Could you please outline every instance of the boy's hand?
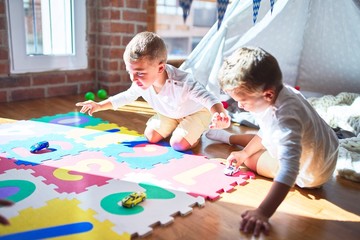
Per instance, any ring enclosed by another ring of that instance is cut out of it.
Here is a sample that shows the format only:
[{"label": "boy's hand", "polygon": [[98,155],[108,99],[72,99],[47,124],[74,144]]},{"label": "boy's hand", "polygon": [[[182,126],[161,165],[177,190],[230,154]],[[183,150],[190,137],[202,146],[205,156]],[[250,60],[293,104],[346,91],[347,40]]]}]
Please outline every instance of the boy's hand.
[{"label": "boy's hand", "polygon": [[214,113],[212,118],[211,123],[209,127],[211,128],[209,129],[222,129],[227,128],[229,127],[231,122],[230,119],[230,118],[226,113],[222,112],[221,113],[215,112],[217,113]]},{"label": "boy's hand", "polygon": [[228,167],[235,164],[235,167],[238,168],[239,168],[244,161],[245,159],[243,155],[245,154],[241,151],[234,151],[227,157],[226,162],[226,167]]},{"label": "boy's hand", "polygon": [[241,215],[242,219],[240,226],[240,230],[245,233],[253,233],[254,236],[257,237],[259,236],[261,232],[262,232],[267,235],[269,234],[270,228],[269,218],[264,215],[259,208],[254,210],[250,210],[246,211]]},{"label": "boy's hand", "polygon": [[79,106],[81,106],[82,107],[80,111],[81,113],[85,113],[87,112],[90,116],[100,108],[99,104],[91,100],[90,100],[83,102],[79,102],[74,105]]}]

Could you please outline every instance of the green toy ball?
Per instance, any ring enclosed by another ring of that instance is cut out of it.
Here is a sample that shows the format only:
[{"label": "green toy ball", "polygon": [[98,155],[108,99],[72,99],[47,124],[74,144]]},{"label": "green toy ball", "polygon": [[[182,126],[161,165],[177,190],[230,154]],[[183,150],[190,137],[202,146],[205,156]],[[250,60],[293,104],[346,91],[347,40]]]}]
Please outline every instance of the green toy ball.
[{"label": "green toy ball", "polygon": [[107,94],[106,90],[102,89],[100,89],[99,91],[98,89],[97,96],[101,99],[106,99],[107,98]]},{"label": "green toy ball", "polygon": [[85,95],[85,99],[88,100],[93,100],[94,102],[95,98],[95,94],[92,92],[87,92]]}]

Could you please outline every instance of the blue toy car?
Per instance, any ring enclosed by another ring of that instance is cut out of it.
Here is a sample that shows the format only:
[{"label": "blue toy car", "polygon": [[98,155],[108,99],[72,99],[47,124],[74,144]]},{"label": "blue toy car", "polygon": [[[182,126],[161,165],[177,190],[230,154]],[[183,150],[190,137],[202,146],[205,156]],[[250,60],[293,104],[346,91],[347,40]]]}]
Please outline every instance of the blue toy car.
[{"label": "blue toy car", "polygon": [[43,149],[48,148],[49,146],[49,142],[47,141],[42,141],[40,142],[39,142],[35,144],[30,147],[30,152],[32,153],[36,153],[42,150]]}]

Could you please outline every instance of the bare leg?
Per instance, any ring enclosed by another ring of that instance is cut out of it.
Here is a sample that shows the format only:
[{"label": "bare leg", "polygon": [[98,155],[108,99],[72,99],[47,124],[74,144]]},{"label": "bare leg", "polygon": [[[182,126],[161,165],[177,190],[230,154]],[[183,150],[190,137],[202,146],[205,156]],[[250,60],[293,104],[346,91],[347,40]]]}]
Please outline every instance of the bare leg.
[{"label": "bare leg", "polygon": [[261,155],[265,150],[263,150],[265,149],[261,150],[252,155],[251,157],[245,160],[244,164],[250,169],[256,172],[257,172],[257,164],[258,160]]},{"label": "bare leg", "polygon": [[170,144],[175,150],[180,151],[185,151],[190,149],[194,147],[199,143],[200,139],[195,143],[192,145],[184,138],[182,137],[172,136],[170,140]]},{"label": "bare leg", "polygon": [[229,143],[234,145],[238,145],[244,147],[246,146],[255,135],[253,134],[234,134],[229,137]]},{"label": "bare leg", "polygon": [[144,134],[147,139],[150,143],[156,143],[164,139],[164,137],[162,136],[156,131],[149,127],[147,127],[144,132]]},{"label": "bare leg", "polygon": [[[190,149],[194,147],[199,143],[200,139],[195,143],[192,146],[185,138],[181,137],[178,137],[173,135],[170,139],[170,144],[175,150],[180,151],[185,151]],[[156,131],[149,127],[147,127],[144,132],[145,137],[147,138],[148,142],[152,143],[156,143],[164,139],[164,137],[162,136]]]}]

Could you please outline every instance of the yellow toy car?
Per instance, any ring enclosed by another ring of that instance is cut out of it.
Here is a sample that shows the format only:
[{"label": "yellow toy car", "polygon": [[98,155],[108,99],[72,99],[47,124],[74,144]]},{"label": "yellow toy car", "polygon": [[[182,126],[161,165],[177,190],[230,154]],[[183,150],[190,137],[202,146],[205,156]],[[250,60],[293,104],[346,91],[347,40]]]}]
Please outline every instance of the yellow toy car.
[{"label": "yellow toy car", "polygon": [[134,192],[124,197],[119,203],[118,201],[118,205],[120,205],[127,208],[131,208],[137,205],[142,202],[146,199],[146,194],[143,192]]}]

